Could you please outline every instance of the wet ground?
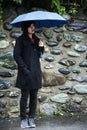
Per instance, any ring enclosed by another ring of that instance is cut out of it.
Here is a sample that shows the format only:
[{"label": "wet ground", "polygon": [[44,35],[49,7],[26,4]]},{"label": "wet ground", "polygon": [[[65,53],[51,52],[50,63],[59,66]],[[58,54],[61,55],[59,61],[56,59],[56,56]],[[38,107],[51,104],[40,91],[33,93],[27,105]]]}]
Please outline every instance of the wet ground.
[{"label": "wet ground", "polygon": [[[79,115],[81,116],[75,115],[77,116],[67,117],[69,116],[63,117],[64,116],[58,117],[44,117],[38,120],[35,120],[36,124],[36,128],[29,128],[25,130],[29,130],[31,129],[36,130],[87,130],[87,115]],[[20,119],[18,118],[14,118],[16,119],[12,119],[6,120],[8,119],[2,120],[0,122],[0,130],[21,130],[20,125]]]}]

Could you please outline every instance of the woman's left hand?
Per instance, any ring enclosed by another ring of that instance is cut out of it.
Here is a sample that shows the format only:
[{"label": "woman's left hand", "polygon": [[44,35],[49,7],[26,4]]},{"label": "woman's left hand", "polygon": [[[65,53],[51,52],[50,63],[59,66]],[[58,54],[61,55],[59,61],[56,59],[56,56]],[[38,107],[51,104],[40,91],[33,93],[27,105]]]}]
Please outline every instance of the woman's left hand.
[{"label": "woman's left hand", "polygon": [[43,47],[44,45],[42,41],[40,39],[39,43],[39,47]]}]

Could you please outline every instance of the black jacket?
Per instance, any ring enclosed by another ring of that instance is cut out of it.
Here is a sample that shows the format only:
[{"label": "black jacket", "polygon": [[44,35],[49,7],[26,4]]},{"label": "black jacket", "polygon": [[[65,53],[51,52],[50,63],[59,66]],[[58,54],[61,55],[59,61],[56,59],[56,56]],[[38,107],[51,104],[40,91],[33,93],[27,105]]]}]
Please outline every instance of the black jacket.
[{"label": "black jacket", "polygon": [[16,41],[16,43],[14,49],[14,58],[16,62],[18,65],[18,71],[16,83],[16,87],[20,88],[21,89],[37,89],[41,88],[42,84],[42,81],[41,70],[39,56],[40,52],[44,53],[42,52],[44,51],[44,47],[40,47],[39,48],[38,43],[40,40],[37,36],[34,35],[34,42],[33,44],[29,38],[24,36],[24,35],[20,36]]}]

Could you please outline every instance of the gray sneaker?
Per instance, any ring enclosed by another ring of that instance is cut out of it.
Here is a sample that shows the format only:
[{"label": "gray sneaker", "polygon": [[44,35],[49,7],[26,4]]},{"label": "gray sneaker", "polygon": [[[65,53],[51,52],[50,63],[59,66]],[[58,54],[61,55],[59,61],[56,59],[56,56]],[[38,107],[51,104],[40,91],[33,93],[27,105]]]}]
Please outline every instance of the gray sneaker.
[{"label": "gray sneaker", "polygon": [[28,120],[27,119],[23,119],[21,122],[21,128],[24,128],[22,129],[27,128],[29,127],[28,122]]},{"label": "gray sneaker", "polygon": [[33,118],[29,118],[28,122],[29,120],[29,127],[31,128],[35,128],[36,126]]}]

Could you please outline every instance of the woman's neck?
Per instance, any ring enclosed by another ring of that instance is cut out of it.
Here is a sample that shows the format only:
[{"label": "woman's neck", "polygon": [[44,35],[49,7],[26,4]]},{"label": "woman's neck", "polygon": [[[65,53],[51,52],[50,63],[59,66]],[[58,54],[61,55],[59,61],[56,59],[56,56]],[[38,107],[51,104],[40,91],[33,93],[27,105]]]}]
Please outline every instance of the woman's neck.
[{"label": "woman's neck", "polygon": [[32,38],[32,34],[29,34],[28,36],[31,40]]}]

